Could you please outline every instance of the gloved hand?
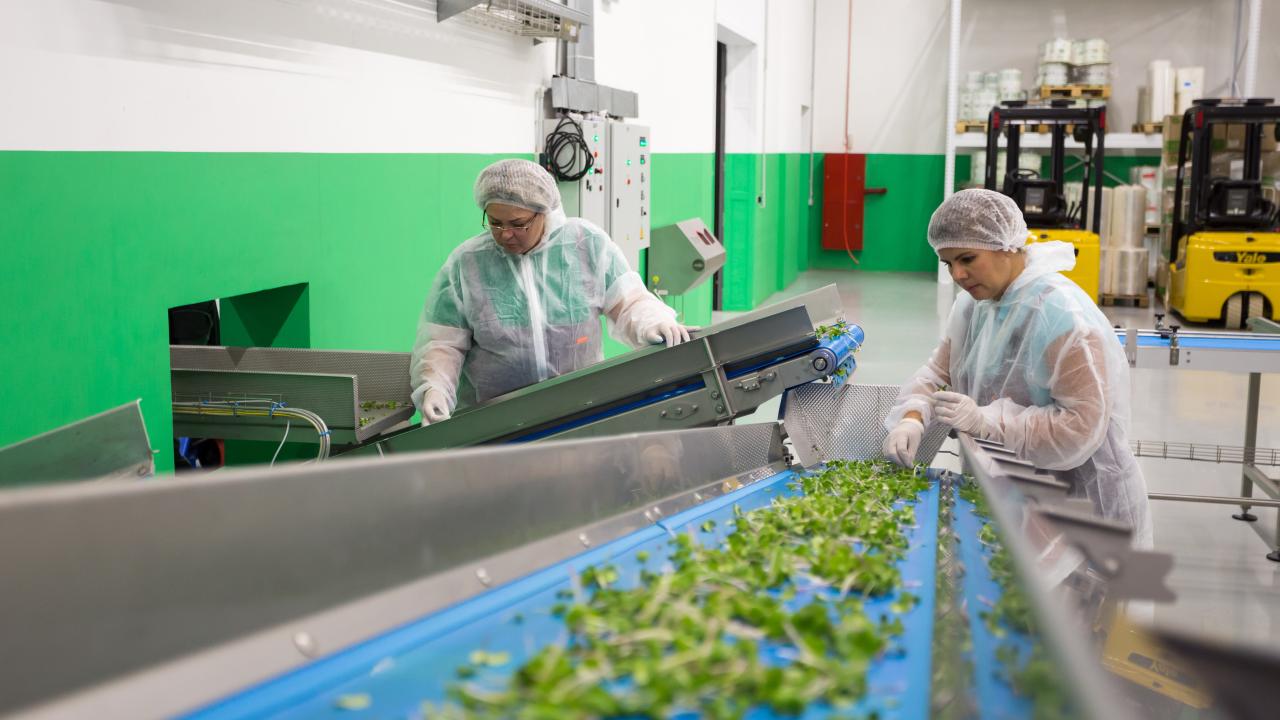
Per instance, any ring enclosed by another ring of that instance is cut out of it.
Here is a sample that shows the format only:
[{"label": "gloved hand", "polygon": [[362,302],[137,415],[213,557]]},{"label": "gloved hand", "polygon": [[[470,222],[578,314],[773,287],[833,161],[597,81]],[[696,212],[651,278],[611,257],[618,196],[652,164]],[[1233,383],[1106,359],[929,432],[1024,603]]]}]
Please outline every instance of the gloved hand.
[{"label": "gloved hand", "polygon": [[922,422],[912,417],[908,417],[899,422],[889,433],[882,446],[882,452],[886,459],[905,467],[909,467],[914,464],[916,455],[925,429]]},{"label": "gloved hand", "polygon": [[423,398],[421,412],[422,416],[421,425],[425,426],[443,421],[450,418],[449,402],[446,393],[433,387],[427,390]]},{"label": "gloved hand", "polygon": [[660,321],[647,331],[646,338],[651,344],[657,344],[664,343],[668,346],[673,346],[690,340],[689,329],[672,319]]},{"label": "gloved hand", "polygon": [[990,426],[980,408],[972,398],[964,394],[948,391],[938,391],[933,394],[935,418],[939,421],[951,425],[955,430],[968,433],[981,438],[990,438],[992,434]]}]

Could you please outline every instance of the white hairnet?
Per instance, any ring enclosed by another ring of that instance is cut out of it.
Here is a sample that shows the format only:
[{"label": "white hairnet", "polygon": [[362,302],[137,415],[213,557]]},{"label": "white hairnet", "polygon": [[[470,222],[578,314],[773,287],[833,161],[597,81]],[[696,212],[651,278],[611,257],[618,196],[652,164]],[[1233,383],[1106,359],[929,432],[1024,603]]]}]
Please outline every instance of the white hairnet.
[{"label": "white hairnet", "polygon": [[1053,242],[1029,244],[1027,265],[999,300],[977,300],[962,292],[955,301],[945,334],[929,361],[906,382],[885,423],[891,429],[910,411],[920,412],[926,425],[934,420],[932,394],[945,387],[973,398],[999,441],[1023,459],[1051,472],[1070,487],[1073,496],[1087,497],[1101,515],[1133,526],[1137,545],[1149,548],[1152,534],[1145,482],[1127,439],[1130,399],[1129,368],[1111,324],[1087,295],[1058,271],[1071,267],[1074,259],[1069,244]]},{"label": "white hairnet", "polygon": [[509,159],[496,162],[485,168],[477,178],[474,188],[475,203],[483,210],[491,203],[500,203],[519,207],[540,213],[546,213],[561,206],[561,199],[556,182],[546,170],[534,162],[521,159]]},{"label": "white hairnet", "polygon": [[942,203],[933,214],[928,229],[928,241],[935,251],[947,248],[962,248],[988,250],[1014,251],[1027,245],[1028,229],[1021,211],[1012,199],[996,191],[984,189],[967,189],[956,193]]}]

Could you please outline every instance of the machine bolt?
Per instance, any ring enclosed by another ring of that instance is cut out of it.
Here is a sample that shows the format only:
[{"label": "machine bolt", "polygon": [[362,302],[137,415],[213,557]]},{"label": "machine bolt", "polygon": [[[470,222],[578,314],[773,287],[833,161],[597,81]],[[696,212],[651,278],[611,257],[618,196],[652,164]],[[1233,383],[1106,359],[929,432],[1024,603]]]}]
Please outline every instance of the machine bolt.
[{"label": "machine bolt", "polygon": [[677,406],[674,411],[677,416],[679,416],[683,415],[684,410],[682,406]]},{"label": "machine bolt", "polygon": [[724,412],[724,406],[722,405],[717,405],[716,408],[716,413],[720,413]]},{"label": "machine bolt", "polygon": [[668,411],[664,410],[660,412],[660,417],[665,417],[667,416],[667,412]]},{"label": "machine bolt", "polygon": [[829,365],[828,360],[824,357],[816,357],[812,362],[813,369],[819,372],[823,372],[826,371]]},{"label": "machine bolt", "polygon": [[584,547],[590,547],[591,545],[590,539],[588,537],[585,533],[579,533],[578,539]]},{"label": "machine bolt", "polygon": [[718,390],[714,390],[710,393],[710,397],[713,399],[718,399],[720,398],[720,394]]},{"label": "machine bolt", "polygon": [[475,573],[478,580],[486,587],[491,585],[492,579],[484,568],[478,568]]},{"label": "machine bolt", "polygon": [[303,655],[307,657],[316,657],[318,653],[318,646],[313,637],[308,633],[304,631],[299,631],[294,635],[293,640],[296,649]]}]

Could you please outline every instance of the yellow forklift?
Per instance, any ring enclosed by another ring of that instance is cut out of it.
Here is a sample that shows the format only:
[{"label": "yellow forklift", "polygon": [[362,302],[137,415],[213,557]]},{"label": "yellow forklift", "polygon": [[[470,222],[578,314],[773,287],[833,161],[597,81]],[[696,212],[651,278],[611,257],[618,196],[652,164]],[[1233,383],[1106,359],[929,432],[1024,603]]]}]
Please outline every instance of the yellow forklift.
[{"label": "yellow forklift", "polygon": [[[1240,329],[1250,317],[1280,319],[1280,219],[1275,202],[1264,197],[1261,177],[1265,132],[1271,133],[1271,138],[1280,142],[1280,109],[1270,98],[1231,102],[1206,98],[1198,101],[1183,114],[1170,237],[1168,303],[1170,308],[1189,321],[1202,322],[1222,320],[1228,329]],[[1218,142],[1229,141],[1237,127],[1242,131],[1242,170],[1238,179],[1214,171],[1215,128]]]},{"label": "yellow forklift", "polygon": [[[1063,241],[1075,246],[1076,266],[1063,274],[1082,288],[1096,303],[1099,299],[1099,285],[1101,250],[1096,228],[1100,227],[1106,110],[1105,106],[1086,108],[1071,107],[1071,101],[1054,101],[1047,107],[1027,107],[1024,101],[1009,101],[992,109],[988,120],[985,183],[986,189],[997,190],[1013,199],[1022,210],[1030,233],[1029,242]],[[1049,177],[1041,177],[1039,170],[1019,168],[1022,131],[1029,126],[1048,126],[1051,138]],[[1068,205],[1065,195],[1066,143],[1068,135],[1083,145],[1083,187],[1079,203]],[[998,139],[1002,133],[1006,136],[1006,172],[1003,178],[997,178]]]}]

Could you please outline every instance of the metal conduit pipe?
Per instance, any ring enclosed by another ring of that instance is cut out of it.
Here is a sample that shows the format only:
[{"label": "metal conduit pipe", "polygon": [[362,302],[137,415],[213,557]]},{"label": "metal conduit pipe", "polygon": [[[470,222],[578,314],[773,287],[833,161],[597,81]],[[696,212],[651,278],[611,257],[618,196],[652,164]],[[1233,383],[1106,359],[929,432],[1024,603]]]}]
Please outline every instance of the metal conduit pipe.
[{"label": "metal conduit pipe", "polygon": [[301,420],[308,423],[316,430],[319,440],[319,450],[315,459],[318,463],[329,457],[331,447],[330,432],[326,422],[317,414],[301,408],[278,407],[268,401],[264,404],[255,404],[247,405],[243,402],[210,401],[206,402],[199,401],[181,402],[176,401],[172,403],[173,412],[177,414],[202,415],[224,417],[277,417]]}]

